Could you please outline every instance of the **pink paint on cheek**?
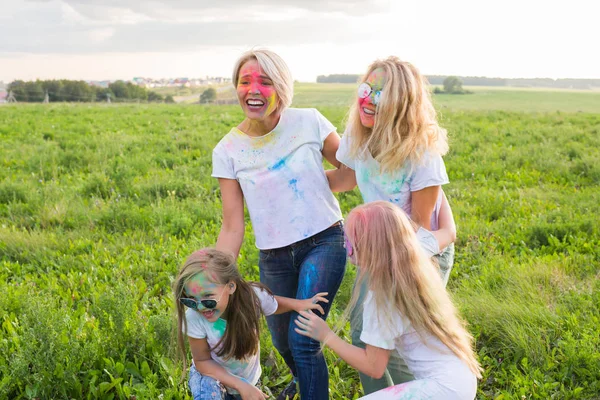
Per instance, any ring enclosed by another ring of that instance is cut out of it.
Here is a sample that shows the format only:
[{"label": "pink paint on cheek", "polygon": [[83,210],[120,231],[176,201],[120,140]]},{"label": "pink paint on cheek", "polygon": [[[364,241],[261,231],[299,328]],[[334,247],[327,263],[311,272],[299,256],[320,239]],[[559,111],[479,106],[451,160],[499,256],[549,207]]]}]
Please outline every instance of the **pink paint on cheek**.
[{"label": "pink paint on cheek", "polygon": [[358,99],[359,103],[359,106],[362,107],[367,105],[371,105],[372,104],[370,100],[371,100],[371,96],[367,96],[366,98],[360,98]]},{"label": "pink paint on cheek", "polygon": [[201,292],[201,286],[194,282],[189,283],[189,287],[191,294],[195,295]]},{"label": "pink paint on cheek", "polygon": [[239,78],[236,90],[239,98],[243,98],[248,94],[260,94],[260,96],[267,100],[267,108],[265,112],[266,114],[270,114],[275,109],[277,102],[276,92],[273,86],[264,84],[265,78],[258,67],[252,64],[240,70],[240,78]]}]

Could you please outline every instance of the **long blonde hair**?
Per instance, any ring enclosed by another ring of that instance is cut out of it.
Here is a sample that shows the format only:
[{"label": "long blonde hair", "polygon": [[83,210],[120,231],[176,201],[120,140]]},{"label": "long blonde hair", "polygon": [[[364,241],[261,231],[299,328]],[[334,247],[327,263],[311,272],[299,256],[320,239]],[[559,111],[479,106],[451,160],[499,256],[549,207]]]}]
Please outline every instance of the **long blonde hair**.
[{"label": "long blonde hair", "polygon": [[235,63],[232,76],[232,85],[237,88],[240,70],[244,63],[252,59],[257,61],[261,69],[273,82],[273,86],[277,94],[279,102],[276,109],[280,112],[291,105],[294,92],[294,84],[290,70],[284,60],[277,54],[271,50],[256,48],[248,51],[242,54]]},{"label": "long blonde hair", "polygon": [[372,63],[360,82],[365,82],[370,74],[377,68],[382,68],[386,74],[386,81],[382,90],[380,101],[376,108],[375,125],[371,128],[364,127],[360,119],[358,98],[349,111],[347,132],[352,136],[350,154],[354,157],[363,157],[362,152],[367,150],[380,164],[382,172],[392,173],[401,169],[409,162],[412,168],[420,163],[425,153],[444,155],[448,150],[447,131],[439,126],[429,91],[427,81],[413,65],[393,56]]},{"label": "long blonde hair", "polygon": [[186,342],[184,336],[187,329],[187,322],[185,316],[185,306],[180,302],[180,298],[184,296],[184,286],[192,277],[198,274],[205,274],[208,279],[214,283],[223,285],[233,282],[236,286],[235,292],[230,295],[227,311],[227,325],[224,335],[216,346],[218,356],[226,359],[233,358],[242,360],[257,353],[259,348],[261,307],[259,298],[253,290],[253,286],[259,287],[267,292],[271,293],[265,286],[258,283],[244,281],[236,265],[234,256],[216,249],[206,248],[195,252],[189,256],[180,270],[176,279],[173,284],[177,318],[177,337],[178,347],[184,373],[187,369]]},{"label": "long blonde hair", "polygon": [[[376,201],[359,206],[353,209],[348,216],[345,228],[346,234],[353,248],[355,258],[360,268],[357,287],[366,280],[373,295],[381,323],[385,324],[392,320],[392,313],[400,313],[407,318],[423,340],[428,333],[435,336],[458,357],[465,362],[477,377],[481,377],[481,370],[473,349],[473,339],[466,329],[444,286],[436,266],[421,249],[412,224],[401,209],[391,203],[383,201]],[[353,294],[348,308],[355,307],[358,295],[358,289]]]}]

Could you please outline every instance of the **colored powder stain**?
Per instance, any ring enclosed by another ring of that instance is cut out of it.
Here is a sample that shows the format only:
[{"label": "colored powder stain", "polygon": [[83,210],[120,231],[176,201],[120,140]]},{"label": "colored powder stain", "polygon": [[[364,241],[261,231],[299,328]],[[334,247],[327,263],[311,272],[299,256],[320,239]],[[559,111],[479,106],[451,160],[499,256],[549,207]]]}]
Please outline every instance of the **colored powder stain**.
[{"label": "colored powder stain", "polygon": [[279,159],[277,162],[267,169],[270,171],[275,171],[280,170],[285,167],[285,159]]},{"label": "colored powder stain", "polygon": [[191,293],[191,294],[195,295],[197,294],[201,291],[201,287],[198,285],[194,283],[192,283],[189,288]]},{"label": "colored powder stain", "polygon": [[226,327],[226,321],[220,318],[218,320],[214,322],[213,327],[220,335],[221,337],[224,335]]},{"label": "colored powder stain", "polygon": [[259,137],[253,137],[250,143],[255,149],[259,149],[264,147],[274,142],[276,137],[274,133],[275,132],[271,132]]},{"label": "colored powder stain", "polygon": [[391,185],[391,192],[395,193],[399,193],[406,179],[406,175],[403,174],[401,178],[399,179],[394,180]]},{"label": "colored powder stain", "polygon": [[311,263],[305,267],[306,271],[306,277],[305,275],[302,297],[308,298],[311,293],[315,292],[315,288],[318,283],[319,279],[317,266]]},{"label": "colored powder stain", "polygon": [[414,400],[418,399],[420,400],[430,398],[431,396],[424,397],[425,393],[423,391],[428,385],[427,380],[419,380],[415,381],[409,382],[403,384],[390,387],[386,388],[381,391],[389,395],[395,396],[399,399],[406,400]]},{"label": "colored powder stain", "polygon": [[184,285],[186,292],[190,293],[194,295],[204,292],[210,291],[218,286],[215,283],[210,281],[205,275],[204,273],[197,273],[189,279],[189,281]]},{"label": "colored powder stain", "polygon": [[303,199],[303,195],[304,193],[303,191],[299,191],[297,187],[297,179],[294,178],[289,181],[289,186],[293,191],[295,195],[296,199]]},{"label": "colored powder stain", "polygon": [[359,180],[362,182],[368,182],[370,179],[370,172],[368,168],[365,168],[361,170],[361,175],[360,173]]},{"label": "colored powder stain", "polygon": [[276,101],[277,97],[275,91],[272,95],[267,98],[268,104],[268,105],[267,109],[265,113],[266,115],[270,115],[274,110],[276,107]]}]

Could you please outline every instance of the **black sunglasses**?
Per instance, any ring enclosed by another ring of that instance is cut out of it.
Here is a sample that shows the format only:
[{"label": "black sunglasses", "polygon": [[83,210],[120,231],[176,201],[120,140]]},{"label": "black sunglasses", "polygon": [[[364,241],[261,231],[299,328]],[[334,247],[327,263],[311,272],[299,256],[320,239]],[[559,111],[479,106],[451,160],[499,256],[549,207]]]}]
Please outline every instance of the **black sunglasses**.
[{"label": "black sunglasses", "polygon": [[217,305],[223,295],[223,291],[220,297],[218,300],[210,299],[206,299],[198,301],[192,298],[186,297],[180,297],[179,300],[183,305],[194,310],[199,310],[199,303],[206,309],[214,309]]}]

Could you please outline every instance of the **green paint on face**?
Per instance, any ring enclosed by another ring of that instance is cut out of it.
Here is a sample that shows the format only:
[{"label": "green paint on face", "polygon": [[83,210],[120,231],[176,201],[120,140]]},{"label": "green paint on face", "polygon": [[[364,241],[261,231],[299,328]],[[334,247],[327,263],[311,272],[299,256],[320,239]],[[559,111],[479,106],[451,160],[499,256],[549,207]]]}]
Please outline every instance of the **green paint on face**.
[{"label": "green paint on face", "polygon": [[207,277],[205,273],[197,273],[188,280],[184,286],[185,290],[187,294],[195,297],[201,295],[202,293],[214,291],[217,285]]},{"label": "green paint on face", "polygon": [[372,71],[367,78],[366,81],[371,87],[374,91],[378,90],[382,90],[386,82],[387,78],[387,74],[383,68],[379,67]]}]

